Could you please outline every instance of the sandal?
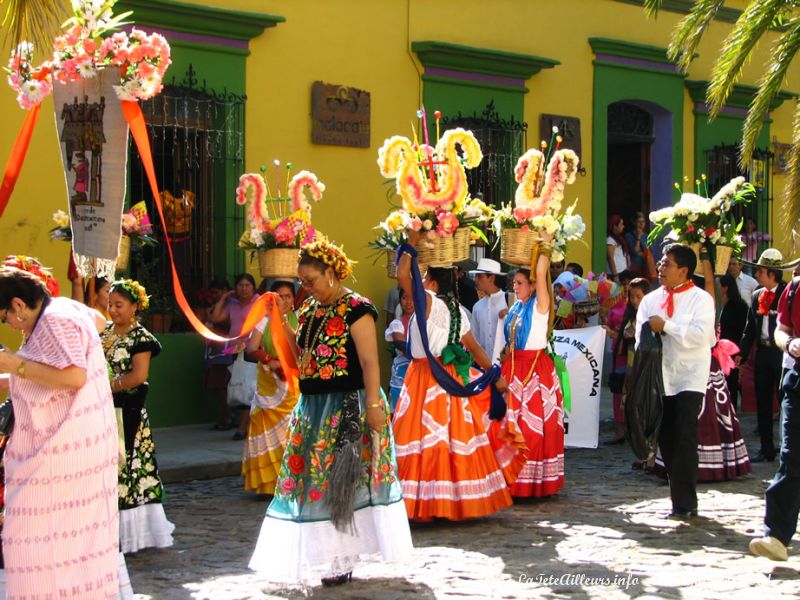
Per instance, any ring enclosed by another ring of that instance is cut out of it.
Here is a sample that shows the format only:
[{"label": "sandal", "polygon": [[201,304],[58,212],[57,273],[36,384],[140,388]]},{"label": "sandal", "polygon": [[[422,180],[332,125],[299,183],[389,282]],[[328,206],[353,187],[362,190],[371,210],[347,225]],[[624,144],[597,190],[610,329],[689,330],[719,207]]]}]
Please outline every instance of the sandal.
[{"label": "sandal", "polygon": [[221,423],[216,423],[208,430],[213,431],[225,431],[229,430],[233,427],[231,424]]}]

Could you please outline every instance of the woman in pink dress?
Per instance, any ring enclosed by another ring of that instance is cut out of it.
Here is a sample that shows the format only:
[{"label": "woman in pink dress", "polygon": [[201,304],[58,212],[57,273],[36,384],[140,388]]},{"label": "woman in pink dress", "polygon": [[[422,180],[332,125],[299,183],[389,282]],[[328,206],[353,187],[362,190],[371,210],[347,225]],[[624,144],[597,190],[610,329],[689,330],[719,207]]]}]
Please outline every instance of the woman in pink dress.
[{"label": "woman in pink dress", "polygon": [[10,373],[10,390],[14,405],[15,427],[5,452],[5,520],[3,534],[7,599],[38,598],[76,598],[98,600],[128,595],[120,590],[120,576],[127,574],[120,567],[117,474],[118,456],[117,427],[105,360],[92,309],[66,298],[51,298],[40,278],[21,269],[0,267],[0,321],[21,332],[24,340],[19,352],[0,351],[0,372]]}]

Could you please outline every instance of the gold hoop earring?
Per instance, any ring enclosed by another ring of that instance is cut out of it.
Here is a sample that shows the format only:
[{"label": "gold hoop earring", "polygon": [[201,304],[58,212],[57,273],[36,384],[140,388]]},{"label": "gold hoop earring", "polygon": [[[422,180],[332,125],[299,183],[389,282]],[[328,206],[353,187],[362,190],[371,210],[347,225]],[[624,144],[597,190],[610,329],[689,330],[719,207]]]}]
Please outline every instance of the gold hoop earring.
[{"label": "gold hoop earring", "polygon": [[16,318],[19,323],[22,323],[26,320],[20,315],[16,315]]},{"label": "gold hoop earring", "polygon": [[328,280],[329,286],[331,288],[332,288],[334,284],[333,280],[331,279]]}]

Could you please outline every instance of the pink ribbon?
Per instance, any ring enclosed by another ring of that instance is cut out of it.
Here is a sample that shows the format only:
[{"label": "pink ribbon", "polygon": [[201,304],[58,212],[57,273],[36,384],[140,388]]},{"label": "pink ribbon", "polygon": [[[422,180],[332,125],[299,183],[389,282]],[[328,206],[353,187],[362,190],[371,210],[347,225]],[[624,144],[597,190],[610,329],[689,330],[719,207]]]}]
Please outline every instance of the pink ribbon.
[{"label": "pink ribbon", "polygon": [[732,357],[739,353],[739,347],[732,341],[725,339],[719,339],[716,345],[712,350],[712,354],[717,360],[724,375],[727,377],[731,370],[736,367],[735,362]]}]

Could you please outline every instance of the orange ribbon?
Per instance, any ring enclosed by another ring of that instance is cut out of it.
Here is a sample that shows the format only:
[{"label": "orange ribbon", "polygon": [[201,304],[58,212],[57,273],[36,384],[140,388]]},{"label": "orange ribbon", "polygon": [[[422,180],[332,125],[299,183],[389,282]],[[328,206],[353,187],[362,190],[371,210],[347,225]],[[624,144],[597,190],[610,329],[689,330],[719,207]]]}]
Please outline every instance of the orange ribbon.
[{"label": "orange ribbon", "polygon": [[228,338],[216,334],[197,318],[186,299],[175,265],[171,240],[166,225],[166,221],[156,178],[152,154],[144,116],[137,101],[121,101],[123,115],[130,128],[131,134],[137,146],[147,177],[164,234],[170,262],[172,279],[176,302],[194,329],[206,339],[218,342],[229,342],[248,335],[263,318],[270,312],[270,328],[278,359],[289,383],[290,388],[293,392],[297,392],[297,379],[299,372],[291,345],[284,332],[282,325],[277,294],[271,292],[263,294],[254,304],[248,313],[238,337]]},{"label": "orange ribbon", "polygon": [[29,110],[24,120],[13,149],[6,165],[2,183],[0,186],[0,217],[2,215],[13,191],[21,170],[37,120],[41,105],[37,105]]}]

